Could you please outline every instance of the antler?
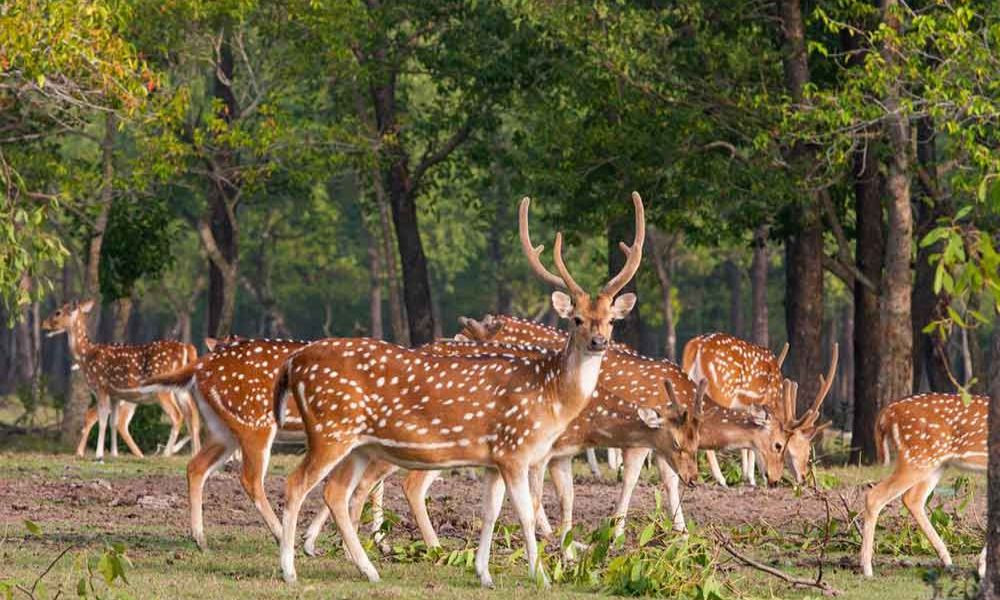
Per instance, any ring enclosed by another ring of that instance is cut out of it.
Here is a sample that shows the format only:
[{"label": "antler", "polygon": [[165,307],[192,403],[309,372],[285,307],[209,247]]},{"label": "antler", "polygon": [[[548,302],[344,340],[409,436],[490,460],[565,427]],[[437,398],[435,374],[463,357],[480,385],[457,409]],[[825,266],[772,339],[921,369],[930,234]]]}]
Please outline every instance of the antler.
[{"label": "antler", "polygon": [[[534,246],[531,242],[528,223],[528,214],[530,203],[530,197],[523,197],[519,209],[519,233],[523,251],[536,275],[546,283],[560,289],[566,289],[575,293],[583,291],[579,287],[575,290],[569,285],[569,281],[552,273],[540,263],[539,255],[544,249],[544,245]],[[562,273],[566,268],[562,264],[561,255],[561,232],[556,237],[555,251],[557,258],[557,265]]]},{"label": "antler", "polygon": [[473,338],[476,341],[484,341],[489,337],[488,333],[484,325],[474,319],[464,316],[460,316],[458,320],[461,326],[466,330],[468,330],[469,336]]},{"label": "antler", "polygon": [[665,379],[664,383],[670,402],[670,406],[674,408],[684,408],[678,401],[676,397],[674,388],[672,383],[669,379]]},{"label": "antler", "polygon": [[812,426],[818,418],[821,405],[831,388],[835,375],[839,358],[839,344],[834,343],[831,354],[831,361],[826,376],[820,375],[820,389],[813,403],[807,412],[796,423],[795,428],[806,427]]},{"label": "antler", "polygon": [[704,402],[704,398],[707,392],[708,382],[708,378],[702,378],[699,382],[697,387],[693,410],[695,418],[699,418],[703,415]]},{"label": "antler", "polygon": [[632,192],[632,198],[635,209],[635,238],[631,247],[625,245],[624,242],[620,242],[620,247],[626,255],[627,259],[625,264],[619,273],[606,284],[601,293],[608,296],[615,296],[632,278],[639,268],[645,236],[645,229],[644,210],[642,200],[638,192]]},{"label": "antler", "polygon": [[554,247],[554,258],[556,266],[562,278],[571,292],[576,295],[587,295],[583,289],[571,276],[562,258],[562,233],[558,232],[556,236]]},{"label": "antler", "polygon": [[787,423],[794,421],[796,413],[796,405],[797,387],[790,379],[785,378],[782,383],[783,406],[784,420]]},{"label": "antler", "polygon": [[789,349],[789,344],[790,343],[786,342],[783,347],[777,358],[777,365],[779,369],[782,367],[783,363],[787,357]]}]

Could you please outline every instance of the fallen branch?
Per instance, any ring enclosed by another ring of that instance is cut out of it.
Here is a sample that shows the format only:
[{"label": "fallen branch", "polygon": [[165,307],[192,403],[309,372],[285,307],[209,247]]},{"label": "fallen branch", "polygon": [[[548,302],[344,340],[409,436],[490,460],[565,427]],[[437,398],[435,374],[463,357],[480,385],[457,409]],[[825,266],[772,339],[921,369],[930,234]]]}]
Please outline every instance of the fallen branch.
[{"label": "fallen branch", "polygon": [[737,560],[745,565],[777,578],[797,588],[811,588],[818,589],[826,596],[837,596],[843,594],[842,590],[835,588],[823,580],[821,575],[814,580],[795,577],[787,574],[777,568],[771,567],[744,555],[735,548],[729,539],[718,530],[713,528],[713,533],[716,540],[722,548]]}]

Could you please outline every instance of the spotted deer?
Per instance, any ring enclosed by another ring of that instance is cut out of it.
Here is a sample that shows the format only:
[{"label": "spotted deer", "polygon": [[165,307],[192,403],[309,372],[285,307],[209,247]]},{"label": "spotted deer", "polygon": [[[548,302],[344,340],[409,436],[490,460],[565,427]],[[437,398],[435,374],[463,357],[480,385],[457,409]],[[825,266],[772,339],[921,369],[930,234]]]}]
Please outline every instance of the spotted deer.
[{"label": "spotted deer", "polygon": [[[959,394],[916,394],[893,403],[881,411],[876,422],[876,446],[881,462],[888,462],[890,446],[894,446],[897,454],[894,470],[867,493],[865,501],[863,535],[860,561],[863,574],[869,577],[873,575],[872,563],[878,515],[886,505],[902,495],[903,503],[933,547],[945,566],[953,565],[949,551],[927,516],[925,505],[947,467],[951,466],[966,470],[983,472],[987,467],[987,421],[989,397],[973,396],[967,405]],[[979,557],[979,574],[984,576],[986,553],[985,547]]]},{"label": "spotted deer", "polygon": [[[781,371],[781,366],[787,354],[787,343],[777,358],[768,349],[727,334],[712,333],[695,337],[686,344],[683,355],[683,369],[694,379],[706,378],[709,382],[708,396],[717,404],[726,408],[741,410],[754,406],[768,407],[779,419],[788,435],[785,454],[787,465],[797,483],[802,481],[808,469],[812,439],[830,423],[815,426],[819,416],[820,405],[815,403],[801,417],[797,417],[794,403],[789,405],[782,391],[784,378]],[[741,466],[744,479],[752,486],[756,483],[754,461],[749,450],[743,450]],[[708,458],[713,477],[723,487],[726,483],[714,452],[707,452]],[[835,374],[837,359],[837,345],[834,345],[831,363],[824,385],[828,388]],[[816,402],[821,403],[826,394],[817,396]]]},{"label": "spotted deer", "polygon": [[[599,383],[591,402],[556,441],[546,458],[531,467],[532,498],[544,535],[552,533],[540,505],[542,481],[547,464],[559,488],[564,510],[564,522],[571,522],[572,504],[571,462],[573,457],[587,447],[605,447],[611,441],[629,448],[654,448],[665,461],[673,480],[667,481],[671,510],[682,522],[677,485],[679,480],[692,485],[698,474],[696,456],[699,439],[704,386],[696,393],[688,378],[677,370],[678,378],[664,382],[666,394],[651,394],[626,398],[608,391]],[[508,355],[514,357],[544,357],[558,349],[490,342],[468,344],[437,342],[420,349],[429,353],[446,356]],[[425,495],[440,472],[415,470],[404,481],[404,491],[424,540],[431,547],[439,544],[426,510]],[[351,506],[352,519],[356,522],[369,488],[396,470],[384,461],[376,460],[371,463],[360,481]],[[306,536],[306,550],[313,548],[327,514],[321,512],[310,526]],[[614,366],[610,353],[605,359],[605,369]],[[678,382],[676,395],[673,381]],[[559,347],[566,346],[565,337]],[[685,402],[677,401],[680,394]]]},{"label": "spotted deer", "polygon": [[[138,391],[189,391],[204,419],[207,433],[204,445],[187,465],[188,490],[192,536],[200,549],[207,550],[203,519],[203,490],[207,478],[238,449],[241,454],[241,484],[276,539],[280,541],[281,523],[270,505],[262,482],[268,468],[272,445],[279,428],[275,415],[272,389],[277,370],[291,353],[306,346],[307,342],[284,340],[259,340],[234,337],[219,341],[206,340],[211,351],[196,362],[174,371],[142,380]],[[302,421],[294,404],[289,404],[281,420],[281,430],[294,431],[302,430]]]},{"label": "spotted deer", "polygon": [[[669,393],[668,387],[655,383],[667,381],[678,394],[681,404],[694,409],[695,386],[678,366],[670,362],[641,357],[626,347],[613,343],[608,351],[598,384],[598,393],[613,400],[608,404],[599,402],[597,397],[554,444],[550,469],[562,510],[561,536],[571,529],[573,496],[570,463],[571,456],[587,445],[605,446],[611,443],[606,433],[613,428],[621,431],[618,400],[654,408],[662,406]],[[721,449],[752,448],[762,457],[768,480],[776,483],[782,476],[786,435],[777,418],[765,407],[750,412],[729,410],[707,403],[700,417],[699,447]],[[488,340],[517,344],[537,344],[554,348],[565,346],[567,334],[532,322],[500,315],[487,317],[480,323],[463,319],[463,334],[473,338],[486,334]],[[666,448],[647,439],[645,443],[624,450],[623,485],[613,514],[618,533],[623,532],[627,510],[643,464],[652,447],[665,454]],[[405,479],[404,490],[425,541],[431,546],[436,540],[424,506],[424,496],[437,474],[429,472],[413,472]],[[668,504],[676,530],[686,530],[680,502],[678,476],[670,464],[659,456],[658,465],[667,488]],[[662,422],[652,413],[639,414],[643,422],[624,420],[634,431],[624,436],[634,439],[643,435],[643,431]],[[539,503],[538,522],[543,533],[552,532],[547,519]],[[791,395],[795,393],[791,382],[785,382],[785,393]],[[535,473],[536,490],[540,490],[540,473]]]},{"label": "spotted deer", "polygon": [[[147,402],[141,395],[130,394],[122,390],[135,387],[143,378],[175,369],[196,360],[197,352],[192,345],[170,340],[161,340],[139,345],[101,344],[91,342],[87,333],[86,316],[94,306],[93,299],[82,303],[72,302],[57,309],[43,322],[42,327],[49,331],[49,337],[66,332],[71,355],[85,376],[88,385],[97,397],[96,420],[99,428],[96,459],[103,460],[106,426],[111,425],[110,452],[113,457],[118,455],[117,438],[120,431],[129,449],[140,458],[143,454],[127,431],[136,402]],[[191,437],[192,451],[199,450],[199,416],[185,397],[180,399],[169,393],[158,393],[157,400],[171,418],[172,425],[165,452],[168,456],[176,449],[181,420],[176,418],[177,410],[184,416]],[[77,451],[78,456],[84,455],[91,424],[83,428]],[[119,405],[124,399],[134,404],[124,409],[119,417]]]},{"label": "spotted deer", "polygon": [[589,403],[596,387],[614,321],[624,318],[636,303],[635,294],[616,296],[638,270],[645,236],[642,199],[634,193],[636,232],[632,246],[621,245],[627,257],[622,270],[593,297],[574,281],[562,259],[562,233],[555,235],[554,258],[559,275],[552,274],[538,258],[543,248],[532,246],[528,230],[529,198],[521,200],[519,226],[523,250],[535,274],[555,289],[551,300],[557,313],[572,324],[569,340],[563,348],[539,357],[439,356],[370,339],[331,339],[315,342],[290,356],[277,376],[275,409],[279,416],[291,395],[300,408],[308,441],[305,459],[288,477],[282,526],[281,565],[285,581],[295,582],[294,543],[298,514],[305,496],[320,480],[336,469],[323,493],[336,522],[350,558],[368,579],[376,582],[380,577],[360,544],[349,513],[349,500],[370,459],[380,458],[408,468],[433,469],[456,466],[484,466],[483,526],[475,563],[482,586],[493,587],[488,566],[493,530],[507,487],[522,528],[530,574],[546,578],[539,565],[528,469],[545,458],[555,440]]}]

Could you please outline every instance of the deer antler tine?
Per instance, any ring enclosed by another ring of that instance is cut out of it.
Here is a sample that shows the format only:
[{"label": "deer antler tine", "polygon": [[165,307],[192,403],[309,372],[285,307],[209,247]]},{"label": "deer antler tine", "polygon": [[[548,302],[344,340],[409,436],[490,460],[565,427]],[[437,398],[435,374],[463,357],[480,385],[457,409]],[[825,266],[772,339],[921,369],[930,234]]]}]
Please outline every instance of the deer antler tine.
[{"label": "deer antler tine", "polygon": [[830,391],[835,376],[839,358],[839,344],[834,343],[831,353],[831,361],[826,376],[820,375],[820,389],[813,403],[801,420],[801,425],[811,426],[819,417],[821,405]]},{"label": "deer antler tine", "polygon": [[562,240],[563,242],[562,232],[558,232],[556,236],[553,252],[554,256],[555,265],[570,292],[576,295],[587,295],[583,289],[571,276],[562,258]]},{"label": "deer antler tine", "polygon": [[626,262],[619,273],[606,284],[601,293],[610,296],[615,296],[634,276],[639,268],[645,236],[645,224],[643,202],[638,192],[633,192],[632,196],[635,212],[635,237],[632,245],[626,251],[623,243],[621,244],[627,257]]},{"label": "deer antler tine", "polygon": [[708,378],[702,378],[699,382],[697,387],[694,408],[694,414],[699,417],[702,415],[704,407],[704,398],[707,392],[708,382]]},{"label": "deer antler tine", "polygon": [[788,352],[790,347],[788,342],[785,342],[780,353],[777,358],[777,365],[779,369],[782,367],[783,363],[787,357]]},{"label": "deer antler tine", "polygon": [[792,383],[791,379],[785,378],[782,383],[782,387],[784,415],[785,422],[788,423],[794,421],[796,412],[795,407],[795,399],[793,395]]},{"label": "deer antler tine", "polygon": [[567,284],[559,277],[553,274],[541,264],[539,256],[545,246],[541,245],[536,247],[531,243],[528,222],[528,214],[530,203],[530,197],[524,197],[521,202],[519,209],[519,233],[522,249],[532,268],[536,275],[546,283],[560,289],[567,289]]},{"label": "deer antler tine", "polygon": [[672,382],[667,378],[664,383],[671,407],[679,407],[680,405],[676,397]]}]

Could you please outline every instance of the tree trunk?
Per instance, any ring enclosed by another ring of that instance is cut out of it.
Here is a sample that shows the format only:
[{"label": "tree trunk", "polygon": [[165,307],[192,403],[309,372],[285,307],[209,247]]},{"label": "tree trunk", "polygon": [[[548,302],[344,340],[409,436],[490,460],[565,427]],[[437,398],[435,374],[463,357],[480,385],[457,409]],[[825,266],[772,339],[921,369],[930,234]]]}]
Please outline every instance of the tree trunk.
[{"label": "tree trunk", "polygon": [[122,343],[126,342],[126,334],[129,321],[133,308],[133,300],[131,296],[126,296],[115,301],[115,312],[114,323],[112,331],[111,340],[114,343]]},{"label": "tree trunk", "polygon": [[769,347],[768,281],[768,270],[769,266],[767,242],[768,231],[766,226],[762,225],[755,229],[753,239],[753,256],[750,269],[752,323],[751,328],[751,341],[763,347]]},{"label": "tree trunk", "polygon": [[370,234],[368,238],[369,278],[369,295],[370,334],[373,339],[384,339],[384,330],[382,314],[382,270],[380,264],[377,238]]},{"label": "tree trunk", "polygon": [[980,598],[987,600],[1000,599],[1000,327],[994,327],[991,337],[991,353],[990,382],[989,393],[990,397],[988,417],[988,463],[987,490],[988,500],[986,542],[987,555],[985,576],[981,588]]},{"label": "tree trunk", "polygon": [[835,426],[846,431],[848,427],[851,407],[853,401],[854,363],[854,314],[855,308],[853,303],[848,303],[843,307],[842,326],[840,333],[840,341],[842,350],[840,354],[839,382],[840,392],[840,404]]},{"label": "tree trunk", "polygon": [[745,337],[744,326],[744,317],[742,291],[742,271],[732,259],[727,259],[723,264],[724,276],[726,280],[730,299],[729,321],[730,333],[735,336],[741,338]]},{"label": "tree trunk", "polygon": [[[884,284],[881,288],[880,304],[883,347],[879,355],[879,401],[882,406],[911,394],[913,381],[913,340],[911,302],[913,283],[911,263],[913,227],[910,186],[910,124],[900,100],[899,82],[893,80],[889,85],[884,102],[886,113],[884,127],[889,149],[886,180],[887,226]],[[883,21],[898,33],[900,25],[894,13],[898,5],[896,0],[882,0]],[[891,66],[896,63],[895,51],[890,42],[885,42],[882,52],[885,61]]]},{"label": "tree trunk", "polygon": [[406,318],[405,308],[401,298],[399,273],[397,264],[398,250],[393,245],[394,234],[390,225],[390,210],[380,174],[376,172],[373,177],[373,182],[378,209],[382,248],[387,284],[390,320],[392,327],[394,341],[398,344],[405,346],[409,346],[409,333]]},{"label": "tree trunk", "polygon": [[[89,243],[82,298],[99,300],[99,270],[101,250],[113,199],[114,165],[114,153],[116,130],[116,114],[110,111],[106,116],[104,137],[102,141],[102,186],[100,198],[100,209]],[[81,370],[71,370],[70,397],[67,399],[60,428],[60,441],[64,444],[76,444],[90,401],[90,392]],[[92,335],[99,325],[99,310],[94,310],[88,320],[88,332]]]},{"label": "tree trunk", "polygon": [[[213,169],[208,196],[209,207],[208,223],[214,249],[207,248],[209,256],[209,293],[208,332],[216,337],[224,337],[231,332],[238,286],[238,232],[236,220],[236,205],[239,194],[235,175],[237,159],[232,149],[220,145],[213,158]],[[213,97],[219,101],[218,117],[228,126],[239,117],[240,109],[232,85],[234,73],[234,58],[228,31],[223,28],[213,81]],[[207,242],[202,232],[203,243]]]},{"label": "tree trunk", "polygon": [[[821,330],[823,314],[823,234],[819,199],[816,194],[825,192],[812,192],[804,205],[795,212],[796,230],[786,242],[786,324],[790,346],[791,377],[799,382],[798,410],[802,411],[814,399],[819,387],[818,376],[821,372]],[[805,103],[804,90],[810,78],[805,42],[805,33],[799,0],[781,0],[779,7],[783,42],[783,67],[786,86],[793,101],[797,104]],[[807,150],[796,145],[785,152],[790,163],[809,163],[810,157]]]},{"label": "tree trunk", "polygon": [[[31,316],[31,305],[25,305],[15,325],[16,363],[16,379],[18,387],[30,385],[35,371],[35,355],[33,349],[33,342]],[[20,287],[26,291],[30,291],[32,280],[30,275],[24,273],[21,278]]]},{"label": "tree trunk", "polygon": [[[878,294],[857,282],[854,288],[854,365],[854,403],[850,463],[855,464],[870,464],[876,460],[874,432],[876,419],[880,408],[878,392],[879,358],[881,351],[880,325],[881,317],[878,304]],[[878,289],[882,286],[883,226],[881,200],[881,185],[874,148],[857,149],[853,162],[853,169],[857,238],[855,257],[857,269]]]},{"label": "tree trunk", "polygon": [[660,283],[662,305],[664,316],[665,342],[665,357],[671,361],[677,361],[677,348],[676,327],[672,299],[672,284],[674,269],[674,250],[676,242],[676,236],[665,236],[657,230],[649,229],[650,238],[653,263]]},{"label": "tree trunk", "polygon": [[419,232],[415,199],[406,189],[409,186],[405,163],[399,163],[390,168],[390,200],[393,211],[393,218],[400,256],[402,260],[403,290],[411,346],[418,346],[434,341],[435,326],[427,262]]},{"label": "tree trunk", "polygon": [[[626,257],[619,247],[620,240],[630,244],[635,236],[634,219],[623,217],[614,217],[609,223],[607,231],[608,257],[608,269],[609,279],[620,272],[625,263]],[[614,336],[616,340],[636,350],[641,350],[641,338],[640,299],[626,318],[616,323],[614,329]],[[636,292],[639,273],[637,273],[619,293]]]},{"label": "tree trunk", "polygon": [[[923,332],[923,328],[943,315],[949,299],[944,293],[938,295],[933,292],[934,269],[929,260],[930,254],[942,252],[941,242],[928,246],[918,245],[912,298],[913,354],[913,391],[922,390],[922,382],[926,380],[929,391],[936,392],[953,391],[947,372],[945,345],[937,334]],[[915,205],[917,217],[915,238],[919,241],[937,225],[938,219],[951,213],[952,209],[950,201],[941,194],[937,175],[936,134],[932,119],[926,116],[917,121],[917,149],[918,167],[922,174]]]}]

